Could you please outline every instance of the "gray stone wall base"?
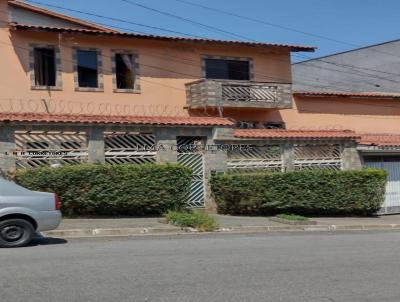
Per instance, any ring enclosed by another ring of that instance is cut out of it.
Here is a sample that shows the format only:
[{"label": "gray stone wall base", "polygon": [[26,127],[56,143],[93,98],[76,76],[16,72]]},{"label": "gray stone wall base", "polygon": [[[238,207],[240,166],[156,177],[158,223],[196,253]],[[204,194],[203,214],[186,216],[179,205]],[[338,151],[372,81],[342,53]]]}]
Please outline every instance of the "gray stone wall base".
[{"label": "gray stone wall base", "polygon": [[164,163],[169,162],[176,163],[178,160],[177,155],[177,151],[173,150],[172,146],[176,146],[177,142],[176,135],[177,137],[177,129],[173,128],[159,128],[155,130],[156,144],[157,145],[159,149],[158,148],[156,159],[158,163]]},{"label": "gray stone wall base", "polygon": [[295,169],[294,162],[295,158],[294,149],[294,144],[292,143],[285,143],[283,146],[283,157],[282,155],[283,163],[283,167],[284,171],[294,171]]},{"label": "gray stone wall base", "polygon": [[342,162],[343,170],[358,170],[362,169],[362,156],[360,152],[356,149],[357,144],[355,142],[353,143],[345,143],[343,146],[342,158]]},{"label": "gray stone wall base", "polygon": [[15,139],[15,132],[13,128],[6,125],[0,125],[0,175],[4,176],[8,173],[13,173],[16,168],[16,163],[15,158],[13,154],[16,148]]},{"label": "gray stone wall base", "polygon": [[[227,152],[219,150],[209,150],[204,153],[205,171],[205,190],[206,194],[205,199],[205,207],[208,212],[213,213],[217,213],[217,205],[213,197],[210,184],[210,180],[213,174],[218,173],[222,173],[227,171]],[[207,137],[206,144],[208,145],[212,145],[216,144],[215,139],[214,141],[215,133]]]},{"label": "gray stone wall base", "polygon": [[88,162],[91,163],[104,163],[105,161],[105,152],[104,133],[104,129],[103,129],[99,127],[92,127],[88,132]]}]

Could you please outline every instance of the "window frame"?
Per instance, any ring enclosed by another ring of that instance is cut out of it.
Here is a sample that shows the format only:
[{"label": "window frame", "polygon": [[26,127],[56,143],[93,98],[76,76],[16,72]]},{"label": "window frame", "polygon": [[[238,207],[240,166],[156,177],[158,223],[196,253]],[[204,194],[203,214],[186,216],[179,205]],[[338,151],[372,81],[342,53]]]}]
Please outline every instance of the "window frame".
[{"label": "window frame", "polygon": [[[74,79],[75,91],[86,92],[104,92],[103,70],[102,59],[102,53],[100,49],[94,48],[75,47],[73,51],[74,73]],[[79,50],[82,51],[90,51],[97,52],[97,81],[98,87],[80,87],[79,85],[78,66],[78,56],[77,54]]]},{"label": "window frame", "polygon": [[[62,83],[61,60],[61,56],[60,49],[56,45],[50,44],[29,44],[29,66],[30,72],[31,90],[48,90],[57,91],[62,90]],[[54,50],[55,58],[55,86],[37,85],[36,86],[35,65],[35,49],[40,48],[50,49]]]},{"label": "window frame", "polygon": [[[201,59],[202,75],[203,78],[209,80],[222,81],[243,82],[254,81],[254,66],[253,59],[249,57],[238,57],[226,56],[206,55],[201,55]],[[225,60],[242,61],[246,61],[248,62],[249,70],[249,80],[243,80],[223,79],[215,79],[207,78],[206,65],[206,59]]]},{"label": "window frame", "polygon": [[[112,70],[112,76],[113,92],[116,93],[141,93],[140,76],[139,54],[135,51],[123,49],[113,49],[111,50]],[[116,63],[116,55],[119,54],[123,54],[132,55],[133,62],[134,66],[134,85],[133,89],[121,89],[117,87]]]}]

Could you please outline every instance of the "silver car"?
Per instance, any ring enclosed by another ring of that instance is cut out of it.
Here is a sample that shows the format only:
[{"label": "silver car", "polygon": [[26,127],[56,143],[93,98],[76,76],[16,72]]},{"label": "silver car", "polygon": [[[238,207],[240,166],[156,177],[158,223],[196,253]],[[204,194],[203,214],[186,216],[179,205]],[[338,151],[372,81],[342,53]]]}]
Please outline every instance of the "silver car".
[{"label": "silver car", "polygon": [[29,244],[36,232],[51,230],[55,229],[59,226],[61,219],[60,207],[58,197],[56,193],[50,193],[31,191],[12,182],[6,180],[0,177],[0,247],[20,247]]}]

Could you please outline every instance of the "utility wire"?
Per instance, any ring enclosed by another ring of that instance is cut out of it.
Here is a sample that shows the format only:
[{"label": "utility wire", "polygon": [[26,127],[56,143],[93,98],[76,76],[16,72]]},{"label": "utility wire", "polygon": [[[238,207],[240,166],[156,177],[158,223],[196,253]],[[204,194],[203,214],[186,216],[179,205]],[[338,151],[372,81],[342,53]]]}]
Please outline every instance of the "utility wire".
[{"label": "utility wire", "polygon": [[347,45],[349,46],[358,47],[356,44],[346,42],[327,37],[325,36],[312,33],[303,31],[289,27],[258,19],[241,15],[223,10],[207,6],[201,4],[195,3],[185,0],[174,0],[178,2],[179,2],[196,7],[198,7],[211,11],[227,15],[246,20],[274,27],[281,29],[298,33],[305,35],[312,36],[317,38],[326,40]]},{"label": "utility wire", "polygon": [[[182,72],[176,70],[157,66],[143,63],[140,63],[140,65],[150,68],[167,72],[184,76],[192,78],[199,78],[199,74],[193,74]],[[313,85],[306,82],[298,81],[297,83],[310,87],[315,88],[325,88],[323,89],[329,88],[334,89],[337,91],[346,92],[350,91],[344,90],[340,87],[329,85]],[[270,81],[275,81],[276,84],[283,83],[287,83],[285,78],[280,78],[260,73],[254,73],[261,78],[266,79]],[[1,41],[0,43],[22,49],[29,52],[29,48],[23,46],[19,46],[15,44],[6,43]],[[59,45],[67,48],[74,49],[74,47],[63,43],[59,43]],[[182,63],[189,65],[199,68],[201,66],[198,64],[194,64]],[[111,56],[106,55],[102,53],[101,56],[104,58],[111,58]],[[62,58],[62,61],[66,61],[72,63],[75,61]],[[145,56],[153,57],[153,55],[147,54],[142,55]],[[167,57],[164,59],[168,59]],[[184,89],[180,89],[184,91]]]},{"label": "utility wire", "polygon": [[[67,11],[73,12],[86,15],[118,22],[134,25],[136,26],[148,28],[181,35],[193,37],[204,38],[204,37],[194,35],[182,32],[164,28],[160,27],[153,26],[135,22],[129,20],[101,15],[85,11],[85,12],[80,10],[69,8],[64,7],[56,5],[45,3],[39,1],[29,0],[24,0],[26,1],[35,4],[42,5]],[[139,32],[137,33],[147,34],[147,35],[152,33],[143,32]],[[131,29],[130,29],[130,31],[136,31]],[[101,24],[101,23],[96,22],[96,23]],[[106,25],[109,26],[111,25]],[[114,27],[116,26],[111,26]]]},{"label": "utility wire", "polygon": [[[37,1],[31,0],[26,0],[26,1],[37,4],[46,5],[60,9],[68,10],[101,18],[110,19],[114,21],[118,21],[128,23],[132,23],[137,24],[137,23],[117,18],[104,16],[97,14],[90,13],[79,10],[72,9],[59,6],[52,5]],[[368,77],[399,83],[398,81],[394,81],[389,79],[380,77],[375,75],[368,74]],[[146,6],[146,9],[150,9],[159,13],[165,13],[172,16],[176,17],[181,18],[181,17],[156,9],[152,8]],[[329,64],[341,67],[343,67],[343,64],[339,64],[327,61],[317,59],[312,60],[317,60]],[[131,31],[132,29],[123,28],[118,26],[112,26],[108,24],[101,23],[97,23],[104,26],[110,26],[112,27]],[[120,0],[134,5],[137,5],[144,8],[145,6],[141,4],[137,3],[132,3],[132,1],[124,0]],[[342,70],[335,70],[334,71],[356,75],[360,75]],[[364,69],[366,68],[355,66],[350,65],[346,65],[345,67],[354,68],[359,69],[359,68]],[[304,55],[294,54],[292,55],[296,56],[300,56],[302,58],[312,58]],[[177,33],[184,34],[190,37],[190,34],[179,32],[175,32]],[[256,42],[258,42],[252,39],[247,37],[241,36],[241,37],[246,39],[250,39]],[[191,22],[191,20],[186,18],[182,18],[186,21]],[[375,85],[368,82],[367,84],[375,87]],[[379,70],[370,69],[372,71],[380,72]],[[228,34],[237,35],[231,32],[227,32]],[[207,38],[197,36],[200,38],[206,39]],[[314,68],[320,68],[322,67],[316,66]],[[199,23],[194,21],[192,22]],[[324,68],[328,70],[330,69]]]},{"label": "utility wire", "polygon": [[[187,76],[194,77],[198,78],[198,75],[177,72],[177,71],[146,64],[140,64],[150,68],[161,69],[161,70],[179,74]],[[157,85],[163,86],[181,91],[186,92],[186,90],[178,87],[172,86],[162,83],[156,82],[141,78],[140,80],[144,82],[146,82]],[[29,48],[23,47],[13,44],[2,42],[0,40],[0,43],[24,50],[29,52]],[[361,105],[369,106],[373,106],[381,108],[382,107],[386,107],[399,109],[399,106],[376,105],[371,104],[363,104]],[[71,63],[76,63],[72,60],[69,60],[61,57],[61,61],[63,61]],[[65,47],[73,49],[74,47],[68,46],[70,45],[60,44]],[[103,71],[110,73],[112,73],[112,70],[104,69],[103,67]],[[111,56],[103,55],[102,56],[102,57],[111,58]],[[310,85],[308,86],[313,86],[314,88],[314,85]],[[320,87],[322,86],[317,86]],[[348,91],[343,91],[346,92]]]},{"label": "utility wire", "polygon": [[[274,23],[238,14],[219,9],[196,3],[186,0],[176,0],[174,1],[197,7],[199,7],[204,9],[222,14],[231,16],[249,21],[255,22],[261,24],[274,27],[281,29],[298,33],[305,35],[314,37],[330,41],[341,44],[359,48],[365,48],[365,46],[360,45],[336,39],[332,38],[326,36],[304,31]],[[340,64],[344,66],[358,68],[378,72],[395,75],[397,75],[389,72],[373,69],[361,67],[350,65]],[[314,58],[303,55],[309,60],[316,60],[324,62],[330,64],[336,64],[332,62],[325,61],[320,58]],[[392,56],[399,57],[398,55],[377,50],[371,49],[371,51],[375,51],[384,54]],[[304,62],[294,63],[299,64]]]},{"label": "utility wire", "polygon": [[142,4],[134,1],[126,0],[121,0],[121,1],[147,10],[150,11],[173,18],[180,20],[184,22],[199,26],[201,27],[217,33],[221,33],[228,36],[238,38],[255,42],[257,42],[257,41],[251,38],[241,35],[222,29],[202,23],[177,15],[161,10],[151,7]]},{"label": "utility wire", "polygon": [[[186,22],[203,27],[210,28],[218,31],[228,35],[238,37],[246,40],[250,40],[256,42],[260,42],[258,41],[253,39],[249,37],[241,35],[239,35],[230,31],[225,30],[212,26],[206,25],[202,23],[186,18],[177,15],[158,9],[153,8],[139,3],[135,1],[129,0],[120,0],[123,2],[139,7],[164,15]],[[375,76],[375,77],[380,79],[381,80],[387,80],[387,79]],[[297,54],[293,54],[294,56],[298,56]],[[335,65],[335,63],[330,62],[330,63]],[[353,44],[352,46],[357,46]],[[351,67],[355,67],[357,66],[353,66]]]},{"label": "utility wire", "polygon": [[[89,13],[81,11],[71,9],[59,6],[52,6],[61,9],[66,9],[81,13],[90,15],[94,15],[98,17],[110,18],[110,17],[105,17],[101,15]],[[336,90],[345,91],[347,91],[339,88],[335,88],[335,86],[329,85],[322,86],[320,85],[310,85],[305,83],[302,85],[306,85],[312,87],[324,88],[328,88],[332,87],[336,89]],[[46,5],[45,3],[31,0],[27,0],[30,2],[39,4]],[[369,74],[370,77],[377,78],[381,80],[383,78],[370,75]],[[355,74],[343,71],[335,70],[336,71],[352,74]],[[113,20],[119,20],[121,19],[115,18],[111,18]],[[129,22],[131,21],[123,20],[121,21],[125,22]],[[109,26],[108,24],[104,24],[102,25]],[[125,2],[128,0],[120,0]],[[374,85],[369,83],[367,84],[371,85],[376,86]],[[297,82],[301,84],[301,82],[299,81]],[[315,68],[321,68],[319,67],[315,66],[317,67]],[[270,77],[268,78],[274,78],[272,77],[268,76]],[[126,30],[126,28],[123,29]],[[175,71],[170,71],[173,72]]]}]

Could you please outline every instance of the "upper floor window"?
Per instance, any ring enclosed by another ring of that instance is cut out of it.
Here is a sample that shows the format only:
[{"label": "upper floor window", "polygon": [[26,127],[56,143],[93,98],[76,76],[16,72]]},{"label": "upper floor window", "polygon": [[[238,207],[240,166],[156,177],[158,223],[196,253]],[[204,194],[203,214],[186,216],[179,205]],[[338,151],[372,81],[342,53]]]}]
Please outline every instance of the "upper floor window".
[{"label": "upper floor window", "polygon": [[76,55],[77,64],[78,82],[79,87],[88,88],[99,88],[98,78],[99,72],[98,67],[98,52],[95,50],[82,50],[78,49]]},{"label": "upper floor window", "polygon": [[207,58],[205,60],[205,75],[207,79],[214,79],[237,80],[250,80],[250,65],[248,60],[219,59]]},{"label": "upper floor window", "polygon": [[131,54],[124,54],[116,53],[115,55],[116,73],[116,79],[117,89],[134,89],[135,76],[134,71],[134,62],[133,55]]},{"label": "upper floor window", "polygon": [[112,50],[112,59],[113,81],[113,86],[114,92],[135,93],[140,93],[140,76],[138,60],[138,54],[130,50],[125,50]]},{"label": "upper floor window", "polygon": [[34,82],[35,86],[43,86],[52,87],[56,86],[56,62],[55,49],[49,48],[37,47],[33,49],[34,59]]}]

